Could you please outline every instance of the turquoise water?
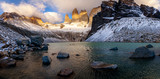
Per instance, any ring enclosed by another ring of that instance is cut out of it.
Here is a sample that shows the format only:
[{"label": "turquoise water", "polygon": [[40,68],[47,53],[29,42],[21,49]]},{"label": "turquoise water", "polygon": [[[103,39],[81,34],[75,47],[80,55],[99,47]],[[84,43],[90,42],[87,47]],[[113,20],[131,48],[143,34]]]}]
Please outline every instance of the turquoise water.
[{"label": "turquoise water", "polygon": [[[129,58],[137,47],[144,46],[148,44],[150,43],[101,43],[91,43],[83,42],[79,43],[73,42],[67,43],[69,42],[63,43],[55,43],[49,44],[49,49],[50,50],[46,51],[28,52],[25,57],[25,61],[18,61],[17,63],[17,67],[13,68],[0,69],[0,78],[13,79],[64,79],[160,79],[160,57],[158,56],[152,59],[140,59],[134,60]],[[117,64],[118,66],[118,70],[112,71],[96,71],[91,68],[90,65],[92,61],[102,61],[111,64]],[[71,76],[66,78],[60,77],[57,76],[57,73],[64,68],[71,68],[74,72],[75,73]],[[51,64],[48,66],[43,66],[42,63],[42,56],[44,56],[45,55],[50,56],[52,60]],[[67,59],[62,59],[60,60],[56,58],[57,55],[60,51],[69,53],[71,58]],[[155,48],[149,49],[155,51],[156,55],[160,55],[160,43],[151,43],[154,47]],[[109,49],[113,47],[117,47],[120,49],[117,51],[110,51]],[[53,56],[52,53],[57,53]],[[76,56],[76,54],[78,54],[81,56]]]}]

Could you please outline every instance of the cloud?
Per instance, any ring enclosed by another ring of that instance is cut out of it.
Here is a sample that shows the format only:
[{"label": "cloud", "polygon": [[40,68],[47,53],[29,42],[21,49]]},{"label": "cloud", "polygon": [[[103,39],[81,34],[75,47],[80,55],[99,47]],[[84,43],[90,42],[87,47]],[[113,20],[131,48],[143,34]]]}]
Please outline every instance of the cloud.
[{"label": "cloud", "polygon": [[15,4],[11,4],[4,2],[1,3],[1,8],[3,11],[4,12],[17,12],[19,14],[24,15],[29,17],[33,16],[37,16],[38,17],[42,16],[42,15],[41,11],[37,9],[37,8],[32,5],[25,3],[20,3],[20,4],[16,6]]},{"label": "cloud", "polygon": [[44,15],[45,21],[52,23],[59,23],[63,21],[63,19],[62,15],[55,12],[45,12]]},{"label": "cloud", "polygon": [[[59,12],[66,13],[71,13],[74,8],[77,8],[79,11],[85,9],[89,12],[90,12],[92,8],[96,7],[101,5],[102,1],[109,1],[107,0],[46,0],[46,4],[47,2],[52,8],[56,8]],[[155,7],[156,8],[160,8],[160,5],[159,0],[134,0],[139,4],[144,4]],[[119,0],[114,0],[117,1]]]},{"label": "cloud", "polygon": [[154,7],[158,9],[160,9],[160,0],[135,0],[135,2],[137,2],[139,4],[143,4]]},{"label": "cloud", "polygon": [[29,17],[34,16],[42,18],[43,21],[48,22],[55,23],[59,22],[58,23],[63,21],[61,14],[60,14],[53,12],[43,12],[45,11],[45,7],[46,7],[43,3],[39,3],[37,2],[33,4],[35,5],[29,4],[22,2],[18,5],[6,3],[7,2],[2,2],[1,4],[0,2],[0,6],[3,12],[15,12],[21,15],[24,15]]},{"label": "cloud", "polygon": [[53,8],[57,8],[58,11],[64,13],[71,13],[75,7],[76,8],[79,10],[87,9],[85,10],[89,11],[93,8],[101,5],[102,1],[105,1],[103,0],[47,0],[47,3]]}]

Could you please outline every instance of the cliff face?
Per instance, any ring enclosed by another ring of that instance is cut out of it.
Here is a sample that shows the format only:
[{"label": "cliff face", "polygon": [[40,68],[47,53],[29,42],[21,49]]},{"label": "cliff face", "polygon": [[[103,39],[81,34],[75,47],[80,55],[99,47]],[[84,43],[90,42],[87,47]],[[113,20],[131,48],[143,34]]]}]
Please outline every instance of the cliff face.
[{"label": "cliff face", "polygon": [[97,13],[101,11],[101,7],[99,6],[100,7],[93,8],[90,13],[89,16],[89,27],[93,26],[92,25],[93,18]]},{"label": "cliff face", "polygon": [[91,32],[89,33],[88,37],[92,35],[98,31],[96,30],[98,30],[105,24],[115,20],[118,20],[125,17],[145,17],[160,18],[160,12],[156,9],[155,8],[144,5],[139,6],[139,5],[136,4],[134,0],[119,0],[118,2],[114,1],[103,1],[101,5],[101,12],[100,12],[96,15],[93,17],[92,26]]},{"label": "cliff face", "polygon": [[83,23],[88,24],[89,20],[88,15],[86,10],[81,10],[80,14],[79,15],[79,21],[81,22],[85,22]]}]

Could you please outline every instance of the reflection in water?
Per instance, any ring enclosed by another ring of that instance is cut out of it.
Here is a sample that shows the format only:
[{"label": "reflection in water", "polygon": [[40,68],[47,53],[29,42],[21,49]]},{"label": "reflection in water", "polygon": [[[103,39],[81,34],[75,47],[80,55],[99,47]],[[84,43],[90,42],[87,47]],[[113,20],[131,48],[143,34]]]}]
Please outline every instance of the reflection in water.
[{"label": "reflection in water", "polygon": [[[46,51],[28,52],[25,57],[25,61],[19,61],[17,62],[17,66],[14,68],[10,68],[0,69],[0,79],[6,78],[7,79],[107,79],[155,79],[160,78],[160,70],[160,61],[159,63],[160,57],[156,56],[154,59],[144,60],[133,60],[129,59],[130,53],[128,52],[134,52],[134,49],[140,46],[144,46],[148,44],[146,43],[53,43],[49,45],[49,49],[50,50]],[[102,61],[111,64],[117,64],[118,66],[118,70],[110,72],[106,71],[97,71],[93,70],[90,66],[91,61]],[[74,74],[68,78],[58,77],[57,74],[60,70],[65,68],[71,68],[74,72]],[[42,56],[46,55],[50,57],[51,57],[52,61],[50,65],[48,66],[43,66],[42,63]],[[57,59],[56,57],[59,51],[64,52],[66,52],[70,54],[70,58],[68,59]],[[160,44],[153,43],[154,48],[150,50],[154,50],[157,55],[159,52]],[[118,47],[120,49],[117,51],[110,51],[109,49],[114,47]],[[76,56],[76,54],[78,54],[81,56]],[[54,53],[56,54],[54,56],[53,52]]]}]

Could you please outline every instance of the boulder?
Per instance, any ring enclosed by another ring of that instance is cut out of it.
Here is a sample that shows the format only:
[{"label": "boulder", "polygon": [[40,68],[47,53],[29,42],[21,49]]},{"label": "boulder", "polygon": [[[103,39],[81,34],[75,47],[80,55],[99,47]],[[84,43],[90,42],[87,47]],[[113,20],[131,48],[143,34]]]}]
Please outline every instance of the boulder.
[{"label": "boulder", "polygon": [[43,56],[42,59],[43,65],[49,65],[51,62],[51,58],[47,56]]},{"label": "boulder", "polygon": [[30,43],[29,39],[25,38],[20,38],[22,39],[17,39],[15,40],[18,46],[25,45],[29,45]]},{"label": "boulder", "polygon": [[31,44],[34,44],[36,46],[42,46],[42,45],[44,41],[43,37],[39,36],[32,36],[30,37],[31,41]]},{"label": "boulder", "polygon": [[114,70],[118,68],[118,65],[116,64],[107,64],[103,62],[99,61],[94,61],[91,65],[91,66],[93,69],[104,70]]},{"label": "boulder", "polygon": [[109,49],[114,51],[118,50],[118,47],[113,47],[115,48],[113,48]]},{"label": "boulder", "polygon": [[132,59],[143,58],[141,59],[146,58],[151,58],[155,57],[155,55],[154,51],[150,51],[148,48],[144,47],[139,47],[139,49],[138,47],[130,58]]},{"label": "boulder", "polygon": [[145,46],[148,48],[152,48],[154,47],[150,44]]},{"label": "boulder", "polygon": [[72,75],[70,74],[73,74],[73,70],[68,68],[60,70],[61,71],[57,74],[60,76],[65,77]]},{"label": "boulder", "polygon": [[65,58],[69,58],[69,54],[67,53],[59,52],[57,56],[57,58],[61,59]]},{"label": "boulder", "polygon": [[4,57],[0,59],[0,67],[12,67],[16,66],[16,60],[13,59],[8,57]]}]

